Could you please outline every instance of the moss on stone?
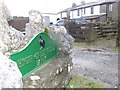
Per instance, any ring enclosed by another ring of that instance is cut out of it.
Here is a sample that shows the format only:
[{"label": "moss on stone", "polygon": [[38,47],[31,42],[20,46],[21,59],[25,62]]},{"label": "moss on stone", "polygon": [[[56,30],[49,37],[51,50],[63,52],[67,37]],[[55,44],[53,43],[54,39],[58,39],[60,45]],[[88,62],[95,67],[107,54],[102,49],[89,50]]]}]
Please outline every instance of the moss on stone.
[{"label": "moss on stone", "polygon": [[66,88],[104,88],[104,86],[102,84],[91,81],[83,77],[79,76],[73,75],[72,78]]},{"label": "moss on stone", "polygon": [[46,27],[44,32],[48,34],[49,34],[49,29],[47,28]]}]

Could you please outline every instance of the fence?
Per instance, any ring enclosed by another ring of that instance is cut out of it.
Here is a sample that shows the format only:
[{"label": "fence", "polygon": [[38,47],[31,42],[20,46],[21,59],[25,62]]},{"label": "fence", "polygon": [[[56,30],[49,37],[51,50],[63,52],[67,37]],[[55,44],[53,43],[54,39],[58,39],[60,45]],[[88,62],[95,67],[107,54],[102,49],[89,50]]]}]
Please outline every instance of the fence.
[{"label": "fence", "polygon": [[115,26],[99,26],[101,27],[97,27],[96,30],[95,28],[98,39],[100,37],[107,37],[113,35],[111,36],[116,36],[117,34],[117,27]]},{"label": "fence", "polygon": [[76,42],[91,42],[96,40],[96,38],[105,37],[112,36],[110,35],[114,36],[117,36],[117,31],[118,31],[116,26],[96,26],[98,27],[94,26],[92,26],[94,25],[90,23],[84,24],[75,24],[70,22],[66,25],[68,26],[65,26],[71,36],[72,35],[74,37]]},{"label": "fence", "polygon": [[94,40],[95,36],[94,38],[95,34],[93,30],[93,25],[91,24],[78,24],[70,23],[66,25],[68,26],[67,27],[68,33],[74,37],[76,42],[89,42],[94,41]]}]

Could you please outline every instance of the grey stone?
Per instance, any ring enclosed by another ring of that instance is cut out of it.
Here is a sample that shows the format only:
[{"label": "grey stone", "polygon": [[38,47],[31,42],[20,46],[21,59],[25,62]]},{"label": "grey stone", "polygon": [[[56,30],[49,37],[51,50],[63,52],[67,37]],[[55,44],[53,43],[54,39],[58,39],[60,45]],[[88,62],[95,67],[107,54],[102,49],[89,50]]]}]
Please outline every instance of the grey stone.
[{"label": "grey stone", "polygon": [[[32,75],[32,74],[28,76],[23,79],[24,88],[32,87],[43,88],[57,88],[57,87],[62,85],[63,87],[63,83],[65,87],[67,83],[68,85],[69,80],[71,76],[71,74],[70,74],[71,72],[68,72],[68,65],[72,65],[70,61],[70,57],[69,59],[67,55],[66,57],[56,58],[55,60],[51,61],[42,67],[40,68],[36,71],[34,73],[35,76],[39,76],[41,78],[38,80],[34,80],[36,81],[30,80],[30,78]],[[57,74],[56,75],[56,70],[59,70],[59,73]],[[62,68],[62,70],[60,73],[60,68]],[[36,86],[35,84],[36,82]]]},{"label": "grey stone", "polygon": [[50,30],[50,37],[58,43],[59,47],[59,50],[62,52],[59,54],[63,53],[67,55],[69,55],[71,52],[72,46],[73,48],[73,43],[75,40],[71,35],[67,33],[67,31],[64,26],[53,26],[53,29],[52,27],[53,30]]},{"label": "grey stone", "polygon": [[16,63],[13,61],[9,59],[5,56],[1,53],[3,52],[0,52],[0,89],[5,88],[22,88],[23,86],[22,79],[22,75],[18,68]]},{"label": "grey stone", "polygon": [[40,11],[35,10],[31,10],[30,12],[29,10],[29,23],[26,24],[25,32],[26,34],[25,33],[26,37],[27,39],[28,37],[28,42],[34,35],[38,34],[36,33],[44,32],[44,24],[42,14],[41,15]]},{"label": "grey stone", "polygon": [[24,43],[23,41],[24,39],[24,35],[22,33],[8,25],[8,22],[7,21],[11,19],[10,12],[7,8],[3,1],[4,0],[1,0],[0,3],[0,51],[4,52],[2,53],[9,51],[7,50],[19,49],[22,45],[23,47]]}]

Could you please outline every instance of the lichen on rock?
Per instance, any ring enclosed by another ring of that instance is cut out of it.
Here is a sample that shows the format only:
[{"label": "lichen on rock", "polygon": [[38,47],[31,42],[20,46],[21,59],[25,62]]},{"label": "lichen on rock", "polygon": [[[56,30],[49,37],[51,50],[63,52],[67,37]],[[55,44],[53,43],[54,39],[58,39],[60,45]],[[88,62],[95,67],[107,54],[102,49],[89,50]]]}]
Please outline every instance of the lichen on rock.
[{"label": "lichen on rock", "polygon": [[23,42],[24,36],[21,32],[10,26],[9,26],[8,22],[11,18],[10,12],[4,3],[3,0],[0,0],[0,51],[2,51],[4,53],[8,51],[9,50],[10,51],[11,49],[11,51],[15,49],[19,49],[23,44],[24,46]]},{"label": "lichen on rock", "polygon": [[71,52],[72,46],[73,48],[73,43],[75,39],[69,34],[67,32],[66,28],[63,26],[55,26],[54,25],[53,30],[49,30],[52,31],[50,33],[50,37],[58,43],[60,52],[66,54],[68,54],[68,56]]},{"label": "lichen on rock", "polygon": [[9,25],[7,21],[8,21],[12,18],[11,17],[10,13],[8,9],[5,5],[3,1],[4,0],[0,0],[0,89],[5,88],[22,88],[23,86],[22,79],[22,75],[17,66],[16,62],[15,62],[11,60],[6,56],[4,54],[9,51],[16,50],[14,49],[19,49],[23,44],[22,40],[23,42],[23,36],[24,38],[23,34],[10,26]]},{"label": "lichen on rock", "polygon": [[4,55],[2,54],[4,53],[0,52],[0,89],[5,88],[22,88],[23,86],[22,79],[22,75],[18,68],[16,63],[13,61],[9,59],[7,59],[9,58]]},{"label": "lichen on rock", "polygon": [[44,32],[43,18],[41,13],[39,11],[35,10],[30,10],[29,13],[29,23],[26,24],[25,33],[26,31],[26,37],[30,39],[27,40],[30,40],[33,36],[37,34],[37,33]]}]

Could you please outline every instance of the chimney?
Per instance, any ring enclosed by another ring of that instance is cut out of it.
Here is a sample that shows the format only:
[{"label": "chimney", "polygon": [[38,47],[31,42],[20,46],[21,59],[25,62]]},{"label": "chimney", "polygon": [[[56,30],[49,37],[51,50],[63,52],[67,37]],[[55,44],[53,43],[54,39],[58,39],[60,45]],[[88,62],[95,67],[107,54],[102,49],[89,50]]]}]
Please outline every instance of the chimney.
[{"label": "chimney", "polygon": [[83,0],[81,1],[81,5],[85,5],[85,1]]},{"label": "chimney", "polygon": [[72,7],[76,7],[76,4],[74,3],[72,3]]}]

